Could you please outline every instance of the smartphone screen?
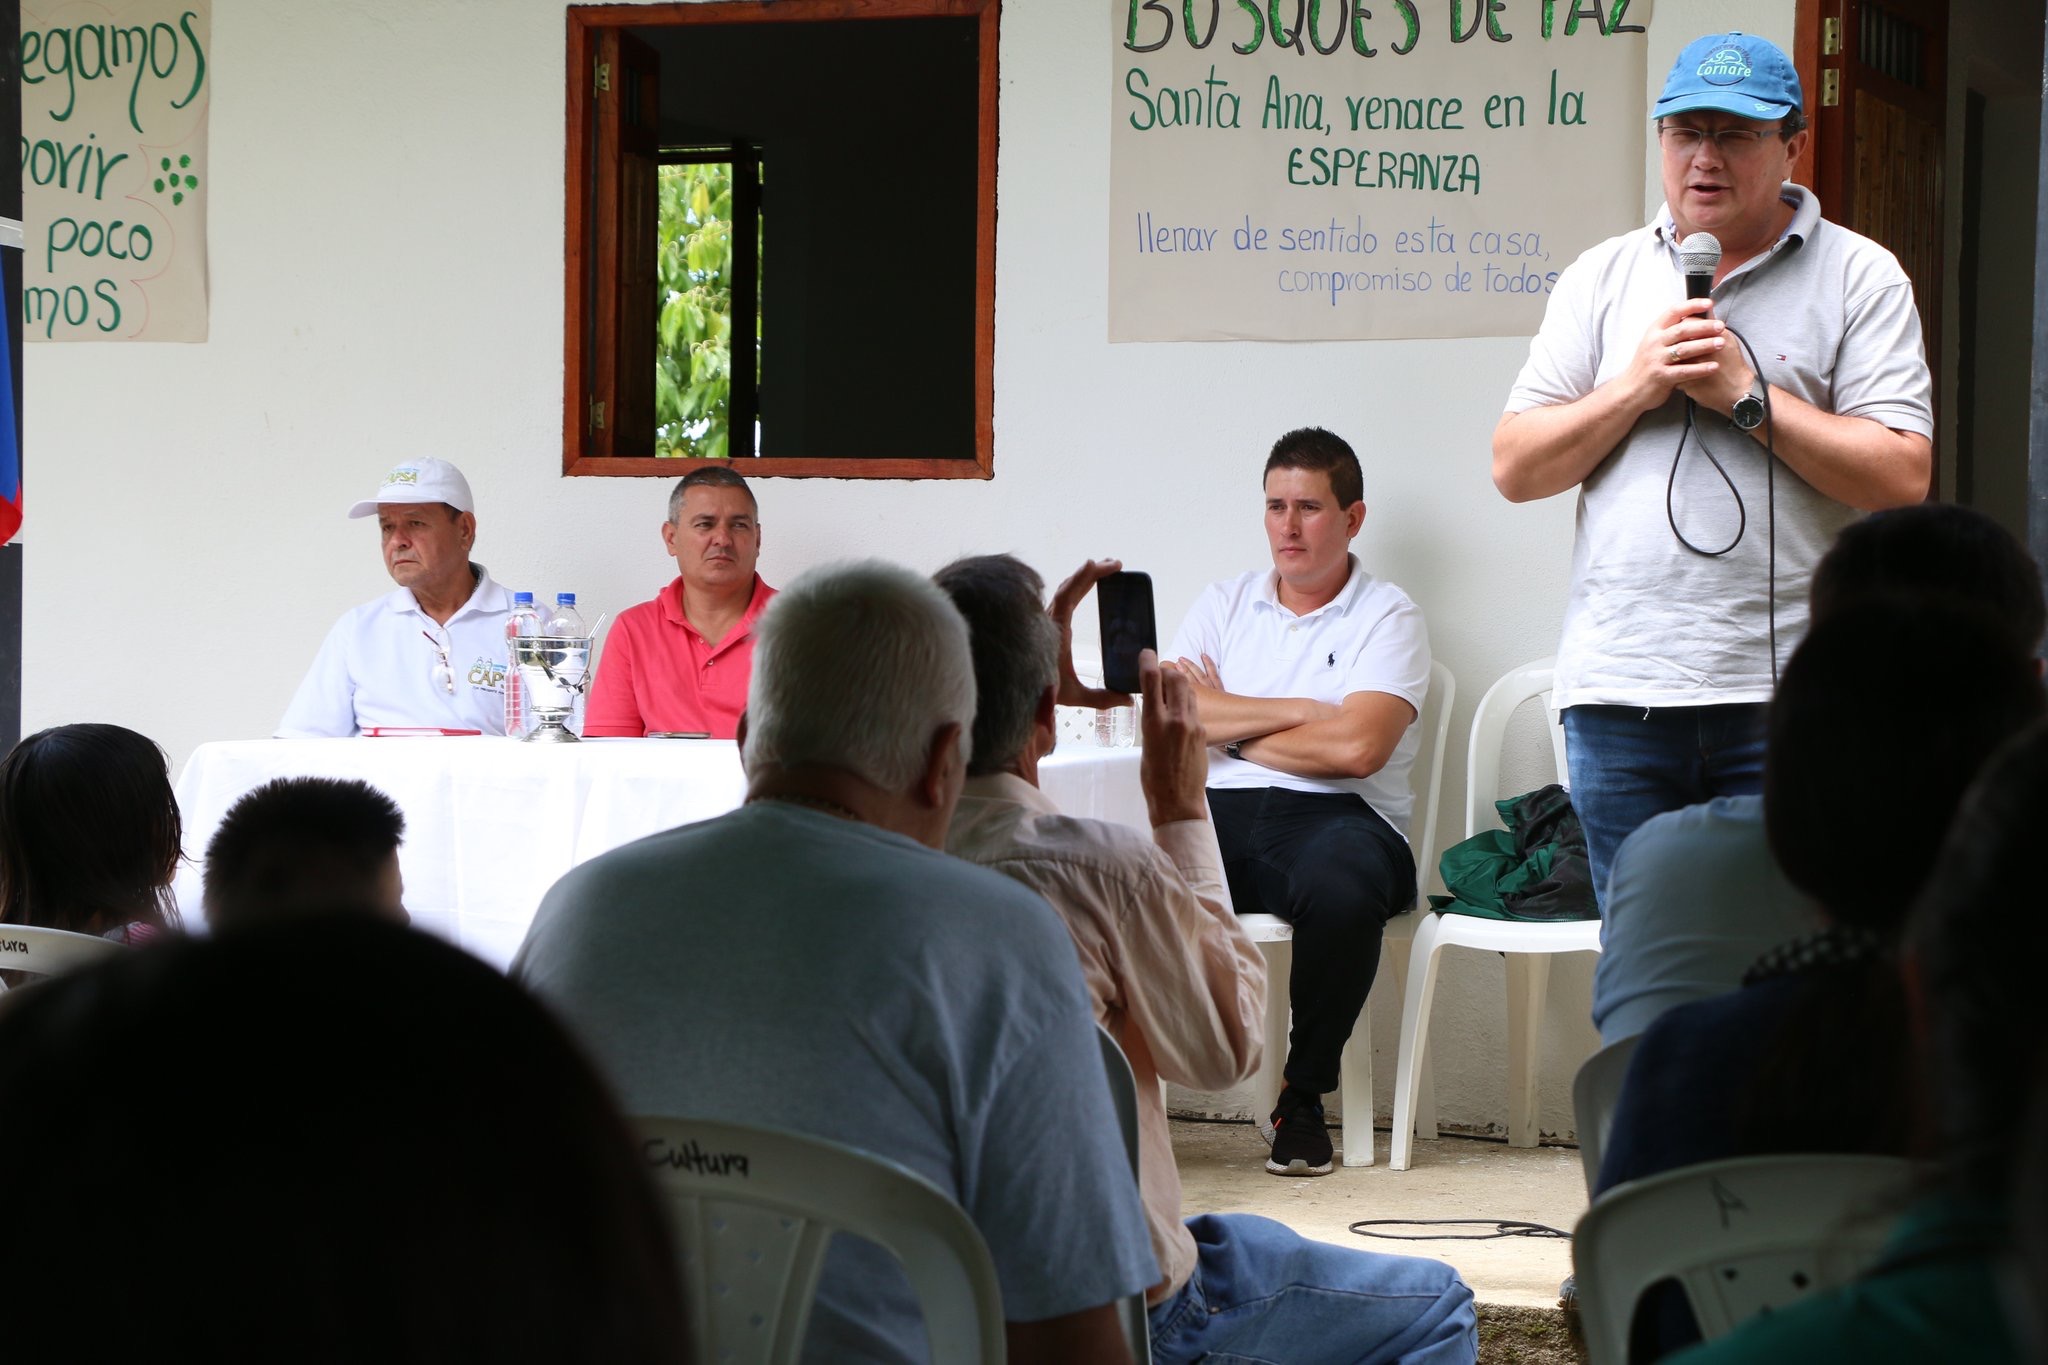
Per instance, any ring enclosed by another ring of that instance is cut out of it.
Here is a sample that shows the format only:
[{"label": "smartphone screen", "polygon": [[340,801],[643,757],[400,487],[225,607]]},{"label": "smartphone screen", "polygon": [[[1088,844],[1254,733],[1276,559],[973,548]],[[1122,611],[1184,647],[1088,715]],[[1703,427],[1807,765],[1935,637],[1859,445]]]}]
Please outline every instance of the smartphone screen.
[{"label": "smartphone screen", "polygon": [[1140,692],[1139,655],[1142,649],[1158,649],[1151,580],[1146,573],[1125,571],[1102,578],[1096,585],[1105,688],[1132,694]]}]

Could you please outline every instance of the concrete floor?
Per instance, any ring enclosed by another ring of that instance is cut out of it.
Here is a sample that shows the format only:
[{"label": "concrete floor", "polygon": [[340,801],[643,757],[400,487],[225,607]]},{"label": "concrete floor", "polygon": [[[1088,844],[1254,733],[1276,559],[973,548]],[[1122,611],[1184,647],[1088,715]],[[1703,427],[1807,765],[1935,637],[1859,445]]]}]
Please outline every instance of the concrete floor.
[{"label": "concrete floor", "polygon": [[[1281,1221],[1308,1238],[1364,1249],[1435,1257],[1457,1266],[1481,1303],[1555,1308],[1560,1284],[1571,1271],[1568,1240],[1519,1237],[1477,1241],[1388,1241],[1349,1232],[1352,1221],[1403,1217],[1517,1219],[1570,1230],[1587,1204],[1578,1150],[1564,1147],[1510,1148],[1502,1142],[1449,1136],[1415,1144],[1414,1165],[1403,1173],[1387,1167],[1389,1134],[1374,1133],[1376,1165],[1361,1168],[1339,1165],[1331,1175],[1317,1178],[1281,1178],[1265,1173],[1266,1147],[1252,1124],[1178,1121],[1172,1123],[1174,1148],[1183,1182],[1185,1212],[1254,1212]],[[1428,1232],[1428,1228],[1390,1228],[1396,1232]],[[1442,1230],[1484,1232],[1485,1228]]]}]

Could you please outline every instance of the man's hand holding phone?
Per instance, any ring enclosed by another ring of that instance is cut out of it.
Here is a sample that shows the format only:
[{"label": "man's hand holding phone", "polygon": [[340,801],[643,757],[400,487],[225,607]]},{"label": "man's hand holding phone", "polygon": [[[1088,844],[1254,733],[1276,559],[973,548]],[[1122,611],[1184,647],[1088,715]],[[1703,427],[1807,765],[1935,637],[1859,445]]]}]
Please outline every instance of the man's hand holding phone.
[{"label": "man's hand holding phone", "polygon": [[1103,710],[1132,705],[1130,694],[1082,684],[1073,663],[1072,642],[1072,616],[1075,609],[1101,579],[1121,571],[1121,562],[1115,559],[1088,560],[1054,591],[1048,611],[1059,631],[1058,685],[1057,704]]}]

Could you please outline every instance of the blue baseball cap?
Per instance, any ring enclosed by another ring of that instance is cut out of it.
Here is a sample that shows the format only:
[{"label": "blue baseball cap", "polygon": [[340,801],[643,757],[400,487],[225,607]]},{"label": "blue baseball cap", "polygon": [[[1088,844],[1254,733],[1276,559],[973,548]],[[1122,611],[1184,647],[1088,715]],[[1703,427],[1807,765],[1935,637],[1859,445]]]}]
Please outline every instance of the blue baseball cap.
[{"label": "blue baseball cap", "polygon": [[1653,108],[1653,118],[1697,110],[1712,110],[1760,120],[1778,120],[1803,107],[1803,92],[1796,70],[1784,52],[1768,40],[1736,32],[1699,38],[1681,51]]}]

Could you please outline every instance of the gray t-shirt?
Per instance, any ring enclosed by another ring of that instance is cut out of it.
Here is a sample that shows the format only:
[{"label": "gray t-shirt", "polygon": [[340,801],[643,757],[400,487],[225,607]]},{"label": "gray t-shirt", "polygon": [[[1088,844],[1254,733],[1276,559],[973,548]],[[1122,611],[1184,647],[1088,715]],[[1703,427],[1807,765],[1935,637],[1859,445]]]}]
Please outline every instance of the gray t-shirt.
[{"label": "gray t-shirt", "polygon": [[1671,1007],[1736,990],[1749,967],[1765,952],[1824,927],[1817,907],[1788,881],[1769,852],[1760,796],[1724,797],[1654,816],[1628,837],[1618,850],[1601,904],[1601,952],[1595,970],[1591,1016],[1604,1046],[1640,1033]]},{"label": "gray t-shirt", "polygon": [[[1769,601],[1771,520],[1765,449],[1721,414],[1700,412],[1695,425],[1740,492],[1748,526],[1736,548],[1717,558],[1681,546],[1666,516],[1666,490],[1684,419],[1684,398],[1677,394],[1643,418],[1580,488],[1571,590],[1556,662],[1554,704],[1685,705],[1767,701],[1773,679]],[[1771,250],[1736,269],[1714,290],[1715,315],[1748,339],[1763,380],[1834,414],[1867,418],[1893,429],[1932,436],[1931,382],[1910,281],[1889,251],[1821,217],[1817,198],[1789,182],[1783,195],[1796,209],[1788,230]],[[1576,401],[1624,371],[1657,314],[1685,298],[1668,208],[1652,224],[1591,248],[1561,274],[1506,406],[1511,413]],[[1820,494],[1780,461],[1775,478],[1776,654],[1781,666],[1806,630],[1808,586],[1814,564],[1856,512]],[[1738,503],[1691,438],[1670,499],[1677,526],[1698,547],[1717,550],[1736,536]]]},{"label": "gray t-shirt", "polygon": [[[1012,881],[886,831],[787,803],[757,802],[719,818],[647,837],[572,869],[546,895],[511,972],[559,1011],[608,1073],[629,1114],[691,1116],[788,1128],[885,1155],[957,1198],[987,1241],[1001,1281],[1006,1319],[1035,1322],[1102,1304],[1147,1287],[1159,1278],[1136,1186],[1110,1104],[1089,1002],[1068,933],[1045,901]],[[914,1298],[894,1262],[873,1245],[840,1237],[827,1261],[804,1358],[831,1362],[923,1360],[926,1347]]]}]

